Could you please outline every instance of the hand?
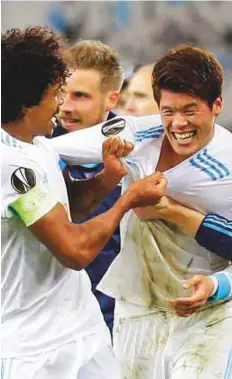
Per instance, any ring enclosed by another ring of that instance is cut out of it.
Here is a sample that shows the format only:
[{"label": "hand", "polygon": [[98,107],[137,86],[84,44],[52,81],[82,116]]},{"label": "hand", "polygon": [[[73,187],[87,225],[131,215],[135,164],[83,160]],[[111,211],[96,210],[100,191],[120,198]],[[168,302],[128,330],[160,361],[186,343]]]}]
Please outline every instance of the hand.
[{"label": "hand", "polygon": [[128,191],[132,193],[133,200],[132,201],[131,208],[135,208],[143,206],[153,205],[160,201],[160,199],[164,196],[167,183],[166,178],[158,171],[149,176],[139,180],[132,184]]},{"label": "hand", "polygon": [[139,219],[145,221],[156,219],[160,219],[165,218],[165,216],[172,201],[169,197],[165,196],[163,196],[155,205],[151,206],[147,206],[141,207],[134,209],[134,211]]},{"label": "hand", "polygon": [[123,165],[120,159],[121,158],[126,156],[132,151],[134,147],[131,143],[124,140],[122,140],[118,137],[111,137],[104,141],[102,149],[102,153],[104,164],[105,171],[109,174],[113,175],[117,177],[122,177],[126,175],[127,171]]},{"label": "hand", "polygon": [[192,288],[193,292],[192,296],[184,298],[178,298],[169,300],[170,306],[174,309],[176,314],[182,317],[186,317],[192,314],[198,310],[205,305],[209,297],[212,295],[214,286],[212,279],[210,277],[202,275],[195,275],[190,279],[186,281],[183,286],[186,289]]}]

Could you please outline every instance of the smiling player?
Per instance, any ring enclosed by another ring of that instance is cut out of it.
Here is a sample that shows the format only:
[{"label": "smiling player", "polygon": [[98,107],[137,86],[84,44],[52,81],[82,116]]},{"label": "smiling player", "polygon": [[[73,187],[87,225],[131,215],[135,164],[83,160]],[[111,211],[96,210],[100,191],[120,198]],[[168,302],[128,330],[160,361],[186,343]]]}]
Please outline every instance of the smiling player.
[{"label": "smiling player", "polygon": [[[124,218],[121,224],[122,247],[121,252],[108,271],[99,286],[101,290],[117,299],[115,329],[115,349],[122,368],[123,377],[145,379],[210,379],[223,378],[232,340],[231,323],[232,314],[231,293],[227,291],[227,282],[221,283],[223,290],[215,303],[210,301],[211,293],[207,294],[206,305],[186,319],[175,314],[169,299],[191,296],[192,292],[183,288],[184,281],[197,274],[213,276],[215,280],[220,280],[218,274],[222,271],[226,273],[231,271],[230,263],[202,247],[192,238],[184,234],[175,225],[161,221],[149,222],[141,222],[132,210]],[[168,180],[167,195],[191,208],[207,213],[217,213],[231,220],[232,212],[232,134],[216,123],[216,119],[222,108],[223,69],[217,58],[208,51],[189,45],[184,45],[171,50],[156,62],[153,69],[152,84],[154,97],[159,106],[161,116],[134,117],[124,116],[125,128],[118,135],[135,143],[135,149],[125,161],[129,173],[123,180],[123,190],[139,178],[149,175],[155,169],[163,172]],[[75,162],[78,150],[80,161],[99,159],[101,143],[104,139],[104,123],[92,128],[90,133],[79,132],[70,139],[62,137],[56,141],[56,149],[67,160]],[[217,349],[212,341],[217,341]]]}]

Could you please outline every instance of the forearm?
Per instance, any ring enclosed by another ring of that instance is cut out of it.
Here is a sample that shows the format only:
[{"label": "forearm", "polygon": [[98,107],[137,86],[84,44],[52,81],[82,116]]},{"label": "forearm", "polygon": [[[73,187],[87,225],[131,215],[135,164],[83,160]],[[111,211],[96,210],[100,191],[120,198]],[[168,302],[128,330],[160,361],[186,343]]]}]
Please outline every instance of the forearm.
[{"label": "forearm", "polygon": [[78,180],[72,179],[65,174],[65,178],[69,199],[71,214],[72,218],[75,219],[87,216],[87,215],[93,211],[116,186],[122,178],[121,176],[112,175],[105,170],[103,170],[93,178],[86,180]]},{"label": "forearm", "polygon": [[99,253],[105,246],[118,226],[121,219],[128,209],[129,207],[129,203],[125,197],[121,197],[110,210],[82,224],[76,225],[75,224],[76,230],[73,229],[73,234],[78,235],[78,239],[76,247],[76,253],[72,256],[73,264],[71,268],[78,269],[78,270],[86,267]]},{"label": "forearm", "polygon": [[[107,139],[107,135],[103,134],[102,129],[106,122],[104,122],[89,128],[87,128],[57,137],[50,140],[50,143],[52,147],[68,165],[80,165],[90,163],[102,162],[102,146],[103,142]],[[125,127],[117,134],[121,139],[125,139],[129,142],[135,143],[135,136],[134,117],[130,116],[126,116],[122,118],[125,120]],[[121,120],[121,117],[115,117],[114,121]],[[108,136],[112,135],[109,132]],[[116,125],[112,125],[113,128]]]},{"label": "forearm", "polygon": [[191,236],[195,237],[198,230],[205,216],[199,212],[196,211],[181,205],[182,204],[174,203],[176,204],[171,204],[168,208],[164,213],[163,219],[164,219],[170,222],[174,223],[180,227],[183,232]]}]

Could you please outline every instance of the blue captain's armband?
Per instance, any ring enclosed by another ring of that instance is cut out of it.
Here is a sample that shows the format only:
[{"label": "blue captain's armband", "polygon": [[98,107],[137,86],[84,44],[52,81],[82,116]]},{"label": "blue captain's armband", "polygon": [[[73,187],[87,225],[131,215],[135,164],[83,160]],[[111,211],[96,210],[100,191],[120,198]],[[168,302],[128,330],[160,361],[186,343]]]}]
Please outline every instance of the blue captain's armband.
[{"label": "blue captain's armband", "polygon": [[211,276],[212,278],[216,278],[218,282],[218,286],[216,291],[213,296],[212,296],[207,300],[210,302],[214,301],[225,300],[232,296],[232,278],[229,274],[224,272],[219,272],[221,273],[216,273]]},{"label": "blue captain's armband", "polygon": [[31,189],[9,205],[9,208],[16,214],[20,217],[27,227],[33,224],[41,218],[51,210],[58,202],[54,197],[54,196],[50,191],[45,185],[37,185]]}]

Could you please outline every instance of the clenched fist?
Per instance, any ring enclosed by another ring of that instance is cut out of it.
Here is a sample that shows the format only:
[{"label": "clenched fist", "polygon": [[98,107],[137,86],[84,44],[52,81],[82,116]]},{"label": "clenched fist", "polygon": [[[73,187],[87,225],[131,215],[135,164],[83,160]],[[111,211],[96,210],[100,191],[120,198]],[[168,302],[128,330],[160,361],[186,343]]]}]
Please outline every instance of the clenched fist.
[{"label": "clenched fist", "polygon": [[135,208],[145,206],[153,205],[160,201],[160,200],[165,194],[166,187],[167,181],[163,175],[163,174],[157,171],[151,175],[143,179],[139,180],[132,184],[128,191],[132,193],[133,198],[132,201],[131,208]]},{"label": "clenched fist", "polygon": [[104,163],[104,167],[107,174],[111,174],[117,177],[122,177],[126,175],[127,171],[123,165],[120,159],[121,158],[126,156],[132,151],[134,147],[131,143],[124,140],[122,140],[118,137],[113,136],[104,141],[102,149],[102,154]]}]

